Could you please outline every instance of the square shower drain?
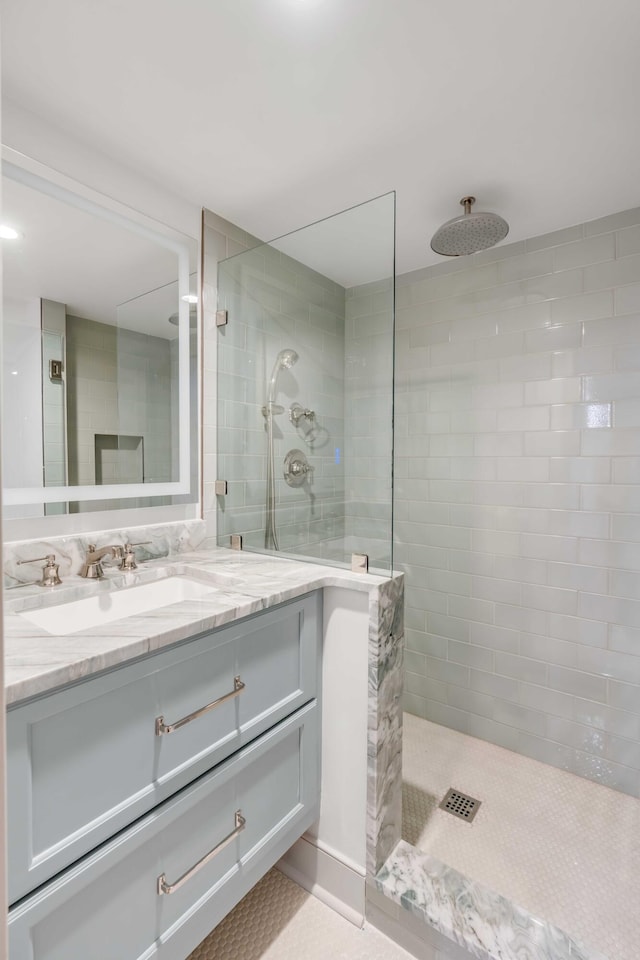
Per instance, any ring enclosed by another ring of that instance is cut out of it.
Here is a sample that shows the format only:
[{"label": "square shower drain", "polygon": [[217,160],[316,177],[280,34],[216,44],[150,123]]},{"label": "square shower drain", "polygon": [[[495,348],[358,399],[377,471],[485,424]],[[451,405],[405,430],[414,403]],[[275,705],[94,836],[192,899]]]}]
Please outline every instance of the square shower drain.
[{"label": "square shower drain", "polygon": [[482,802],[450,787],[445,796],[438,807],[468,822],[473,820]]}]

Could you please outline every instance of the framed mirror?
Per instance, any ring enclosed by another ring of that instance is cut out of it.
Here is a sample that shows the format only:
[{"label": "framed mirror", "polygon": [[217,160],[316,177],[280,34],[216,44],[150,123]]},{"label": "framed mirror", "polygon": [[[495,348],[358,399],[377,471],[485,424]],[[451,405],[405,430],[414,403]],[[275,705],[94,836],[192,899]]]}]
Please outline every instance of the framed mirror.
[{"label": "framed mirror", "polygon": [[186,503],[197,499],[197,393],[198,351],[196,241],[9,149],[2,148],[3,225],[16,235],[3,239],[3,423],[4,515],[11,518]]}]

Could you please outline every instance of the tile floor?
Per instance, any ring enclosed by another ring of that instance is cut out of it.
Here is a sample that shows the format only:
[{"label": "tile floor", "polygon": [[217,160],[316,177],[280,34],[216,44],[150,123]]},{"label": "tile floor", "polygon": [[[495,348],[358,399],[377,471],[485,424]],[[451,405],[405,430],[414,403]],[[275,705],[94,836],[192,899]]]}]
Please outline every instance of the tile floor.
[{"label": "tile floor", "polygon": [[[640,800],[406,713],[403,741],[403,839],[553,924],[613,960],[637,960],[640,947]],[[449,786],[483,801],[473,823],[467,823],[437,808]]]},{"label": "tile floor", "polygon": [[268,873],[196,949],[187,960],[414,960],[409,954],[371,927],[359,929],[274,869]]}]

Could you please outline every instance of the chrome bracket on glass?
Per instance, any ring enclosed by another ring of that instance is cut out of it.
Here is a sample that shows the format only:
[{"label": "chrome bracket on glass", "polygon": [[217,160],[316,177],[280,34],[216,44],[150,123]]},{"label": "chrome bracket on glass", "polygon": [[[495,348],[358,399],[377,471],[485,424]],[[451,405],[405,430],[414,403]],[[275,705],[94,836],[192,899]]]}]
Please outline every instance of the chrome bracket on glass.
[{"label": "chrome bracket on glass", "polygon": [[216,480],[214,486],[215,491],[215,495],[220,496],[226,496],[228,492],[228,486],[227,481],[223,480]]},{"label": "chrome bracket on glass", "polygon": [[157,878],[157,891],[158,895],[168,895],[173,893],[177,890],[210,861],[240,834],[245,827],[246,821],[242,814],[240,809],[235,812],[235,828],[218,844],[172,884],[167,883],[165,873]]},{"label": "chrome bracket on glass", "polygon": [[216,313],[216,326],[219,327],[226,326],[228,323],[228,310],[217,310]]},{"label": "chrome bracket on glass", "polygon": [[230,537],[230,545],[231,549],[239,551],[243,550],[243,539],[242,535],[232,534]]},{"label": "chrome bracket on glass", "polygon": [[63,383],[63,378],[62,374],[63,370],[63,365],[61,360],[51,359],[49,362],[49,378],[51,382],[58,383]]},{"label": "chrome bracket on glass", "polygon": [[156,718],[155,723],[155,732],[156,736],[160,736],[171,733],[239,695],[245,688],[245,684],[241,679],[240,676],[234,677],[234,686],[233,690],[203,707],[184,717],[172,724],[165,724],[163,715]]},{"label": "chrome bracket on glass", "polygon": [[351,570],[355,573],[367,573],[369,566],[369,557],[365,554],[352,554],[351,563]]},{"label": "chrome bracket on glass", "polygon": [[299,487],[303,485],[308,476],[314,469],[309,463],[307,458],[304,452],[298,449],[293,449],[287,453],[284,460],[283,473],[284,478],[287,484],[292,487]]}]

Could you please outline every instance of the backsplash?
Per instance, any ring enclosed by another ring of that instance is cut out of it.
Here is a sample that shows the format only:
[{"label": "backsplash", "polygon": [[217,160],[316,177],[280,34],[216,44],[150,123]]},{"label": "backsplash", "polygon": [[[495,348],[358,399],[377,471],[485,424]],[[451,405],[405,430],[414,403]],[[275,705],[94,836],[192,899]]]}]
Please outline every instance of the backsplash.
[{"label": "backsplash", "polygon": [[136,555],[139,561],[171,556],[197,549],[205,539],[205,525],[203,520],[195,520],[145,526],[127,527],[47,539],[16,541],[3,544],[3,581],[5,589],[38,581],[43,563],[26,563],[18,566],[18,561],[55,554],[61,579],[79,574],[89,544],[94,544],[98,547],[109,544],[141,543],[136,549]]}]

